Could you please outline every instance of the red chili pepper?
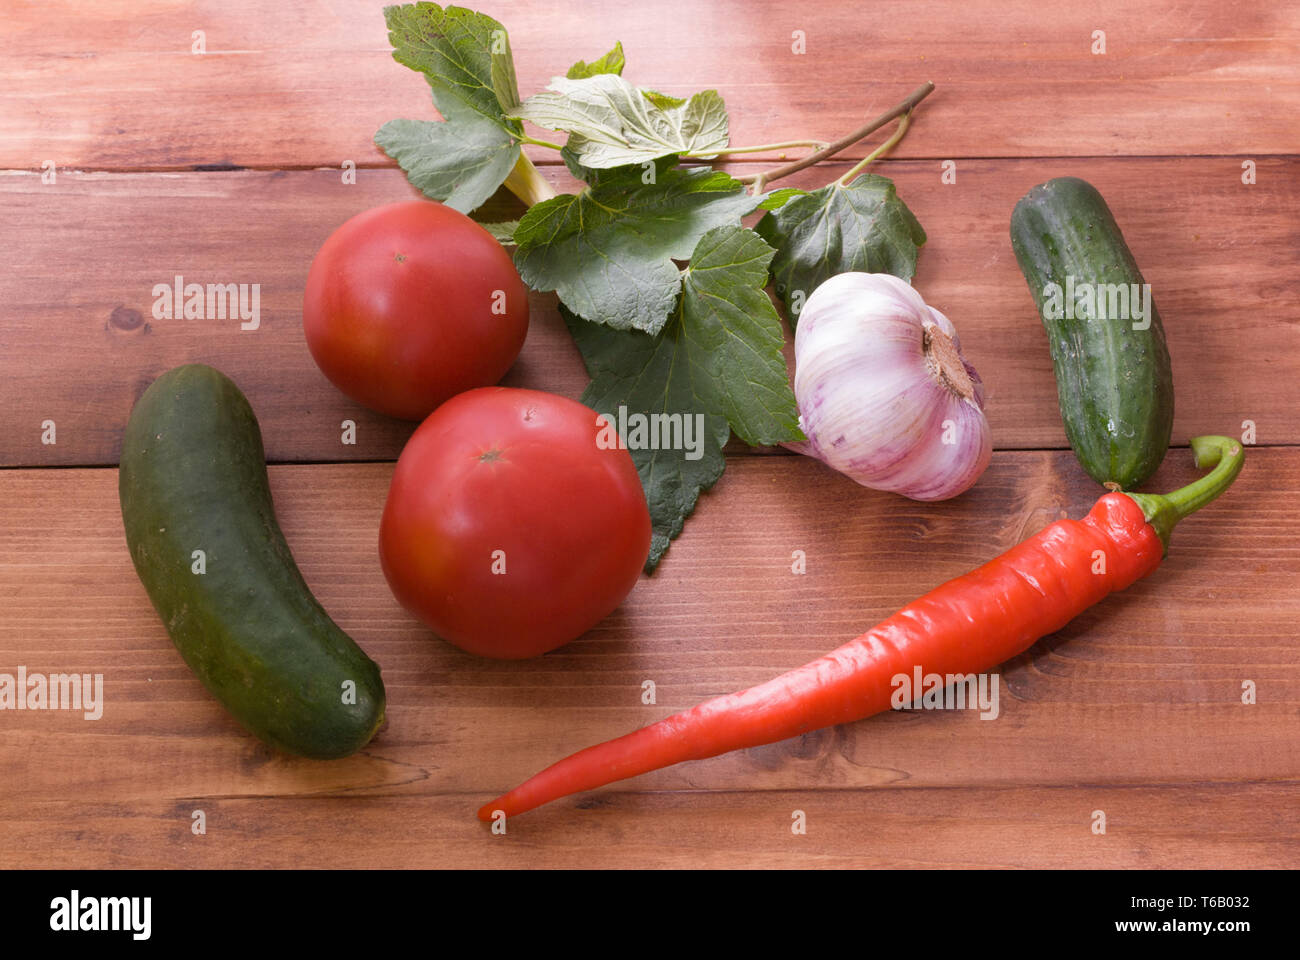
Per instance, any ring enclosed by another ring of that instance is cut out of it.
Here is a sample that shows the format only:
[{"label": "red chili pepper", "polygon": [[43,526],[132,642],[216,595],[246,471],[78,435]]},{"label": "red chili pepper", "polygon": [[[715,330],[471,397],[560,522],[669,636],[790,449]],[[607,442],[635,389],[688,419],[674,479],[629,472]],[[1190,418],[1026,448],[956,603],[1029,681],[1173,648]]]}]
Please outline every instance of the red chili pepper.
[{"label": "red chili pepper", "polygon": [[749,690],[716,698],[622,737],[586,749],[556,763],[478,811],[480,820],[491,820],[498,810],[511,817],[558,798],[681,762],[779,741],[816,729],[866,718],[890,708],[895,676],[911,676],[917,666],[926,674],[967,674],[987,671],[1020,653],[1114,591],[1122,590],[1153,571],[1161,561],[1174,524],[1221,494],[1239,473],[1245,456],[1241,445],[1225,437],[1200,437],[1190,441],[1198,467],[1214,471],[1170,495],[1111,493],[1101,497],[1084,521],[1060,520],[982,567],[939,586],[856,639],[821,658]]}]

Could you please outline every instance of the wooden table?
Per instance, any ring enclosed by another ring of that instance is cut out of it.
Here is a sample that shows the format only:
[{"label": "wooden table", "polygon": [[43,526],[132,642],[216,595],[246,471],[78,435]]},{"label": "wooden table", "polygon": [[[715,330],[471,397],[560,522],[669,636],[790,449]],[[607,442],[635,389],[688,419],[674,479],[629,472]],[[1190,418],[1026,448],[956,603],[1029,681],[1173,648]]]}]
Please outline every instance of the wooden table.
[{"label": "wooden table", "polygon": [[[376,528],[393,462],[411,428],[351,404],[317,372],[304,346],[299,312],[308,264],[323,239],[352,213],[414,193],[370,137],[390,117],[432,117],[424,80],[391,61],[379,4],[212,2],[9,3],[0,26],[0,305],[0,576],[0,671],[103,673],[106,705],[99,721],[57,711],[0,712],[0,842],[5,866],[495,866],[1008,866],[1235,867],[1295,865],[1300,854],[1300,386],[1300,185],[1300,8],[1294,4],[961,2],[486,2],[510,30],[523,93],[623,40],[633,81],[677,94],[715,86],[728,101],[735,144],[840,136],[928,79],[938,84],[898,150],[880,165],[929,232],[915,286],[954,320],[985,383],[996,450],[990,470],[967,496],[928,506],[861,488],[809,459],[729,449],[730,465],[655,575],[644,579],[621,609],[581,640],[531,663],[478,660],[434,638],[391,599],[376,560]],[[1228,496],[1180,527],[1165,566],[1004,667],[1001,717],[988,723],[971,711],[903,712],[641,777],[528,814],[496,837],[473,818],[475,806],[564,754],[807,661],[1063,515],[1080,516],[1098,493],[1065,445],[1045,339],[1008,244],[1008,214],[1029,186],[1060,174],[1084,175],[1106,195],[1162,305],[1177,381],[1176,445],[1149,489],[1170,489],[1192,478],[1188,436],[1257,430],[1244,473]],[[361,755],[317,763],[279,755],[243,732],[183,666],[130,566],[115,494],[120,435],[134,400],[155,376],[184,360],[214,363],[242,386],[262,421],[278,512],[307,580],[331,614],[384,667],[389,724]],[[220,321],[152,320],[152,288],[180,274],[195,281],[261,283],[261,329]],[[529,340],[507,382],[578,396],[587,380],[550,295],[533,295]],[[806,169],[791,185],[820,186],[845,164]],[[545,174],[563,189],[574,184],[551,158]],[[340,444],[342,420],[357,422],[357,444]],[[807,574],[791,574],[792,551],[806,551]],[[657,704],[640,704],[645,679],[657,683]],[[791,833],[792,811],[806,812],[807,835]],[[206,835],[191,832],[193,810],[205,811]],[[955,160],[956,183],[941,183],[943,161]]]}]

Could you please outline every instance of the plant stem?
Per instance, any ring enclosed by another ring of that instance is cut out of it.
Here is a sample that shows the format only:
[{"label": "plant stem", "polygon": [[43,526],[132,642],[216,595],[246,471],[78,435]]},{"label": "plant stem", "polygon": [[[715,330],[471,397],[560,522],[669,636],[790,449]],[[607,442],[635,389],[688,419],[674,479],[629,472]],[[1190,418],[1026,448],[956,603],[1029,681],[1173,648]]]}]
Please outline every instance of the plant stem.
[{"label": "plant stem", "polygon": [[758,174],[735,177],[741,182],[753,184],[755,193],[759,193],[766,184],[793,174],[824,159],[828,159],[848,148],[897,117],[911,112],[934,88],[933,82],[927,82],[916,89],[902,102],[869,122],[824,148],[783,166]]},{"label": "plant stem", "polygon": [[555,192],[525,154],[521,151],[515,164],[503,185],[518,197],[528,208],[538,203],[556,196]]},{"label": "plant stem", "polygon": [[524,135],[518,137],[520,143],[534,145],[553,149],[558,151],[563,149],[563,146],[555,143]]},{"label": "plant stem", "polygon": [[1213,468],[1211,472],[1179,490],[1163,495],[1127,493],[1142,509],[1147,520],[1155,529],[1167,552],[1171,531],[1178,522],[1215,499],[1224,492],[1240,472],[1244,462],[1244,448],[1238,441],[1222,436],[1204,436],[1193,438],[1190,442],[1197,466],[1202,469]]},{"label": "plant stem", "polygon": [[735,154],[769,152],[806,147],[822,150],[830,145],[825,141],[813,140],[795,140],[782,142],[743,147],[731,147],[715,153],[689,153],[683,154],[684,157],[693,158],[711,158]]},{"label": "plant stem", "polygon": [[903,115],[894,133],[883,143],[836,181],[841,186],[847,186],[850,181],[867,166],[876,159],[886,153],[902,139],[910,124],[911,112]]}]

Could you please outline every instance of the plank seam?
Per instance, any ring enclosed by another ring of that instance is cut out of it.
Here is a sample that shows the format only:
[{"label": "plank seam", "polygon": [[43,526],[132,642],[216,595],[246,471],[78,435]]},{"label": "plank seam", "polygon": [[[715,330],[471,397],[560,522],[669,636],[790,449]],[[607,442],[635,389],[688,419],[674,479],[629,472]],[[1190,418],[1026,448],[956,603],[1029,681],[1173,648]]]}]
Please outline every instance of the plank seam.
[{"label": "plank seam", "polygon": [[[267,464],[273,466],[395,464],[396,458],[358,458],[345,460],[327,459],[296,459],[282,460],[268,459]],[[0,464],[0,472],[32,470],[118,469],[118,463],[64,463],[43,465],[30,463],[16,464]],[[777,450],[758,452],[749,447],[726,452],[727,457],[792,458],[800,455],[789,451]],[[1011,454],[1052,453],[1064,453],[1070,450],[1069,446],[1057,447],[1007,448],[994,448],[994,453]],[[1251,449],[1278,449],[1283,450],[1300,448],[1300,443],[1261,443],[1250,445]],[[1190,445],[1170,445],[1170,450],[1189,450]]]},{"label": "plank seam", "polygon": [[[1138,161],[1191,160],[1300,160],[1300,153],[1226,153],[1222,154],[1083,155],[983,156],[927,156],[887,157],[876,161],[879,165],[940,162],[944,160],[965,161],[1071,161],[1100,160],[1107,161],[1130,160]],[[336,165],[317,163],[278,165],[247,165],[211,163],[200,164],[129,167],[106,167],[80,166],[59,171],[65,174],[111,173],[130,174],[183,173],[275,172],[308,172],[322,170],[337,172]],[[721,165],[770,164],[778,162],[776,157],[766,158],[747,156],[721,161]],[[820,161],[811,168],[853,165],[863,157],[840,155],[834,159]],[[401,170],[396,163],[357,163],[356,170]],[[43,171],[33,168],[0,168],[0,175],[40,175]],[[533,159],[536,166],[549,168],[565,166],[561,160]]]}]

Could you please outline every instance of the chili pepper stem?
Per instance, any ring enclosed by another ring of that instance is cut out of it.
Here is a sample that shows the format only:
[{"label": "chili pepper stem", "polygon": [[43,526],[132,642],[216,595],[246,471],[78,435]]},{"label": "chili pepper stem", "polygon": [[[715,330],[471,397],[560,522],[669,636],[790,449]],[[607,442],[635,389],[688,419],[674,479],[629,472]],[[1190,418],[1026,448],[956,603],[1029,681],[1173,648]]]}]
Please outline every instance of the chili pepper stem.
[{"label": "chili pepper stem", "polygon": [[1222,436],[1201,436],[1190,441],[1197,467],[1203,469],[1213,468],[1211,472],[1184,487],[1165,495],[1127,493],[1142,509],[1147,521],[1155,528],[1167,553],[1171,533],[1175,525],[1187,516],[1214,500],[1228,488],[1238,475],[1244,463],[1244,449],[1238,441]]}]

